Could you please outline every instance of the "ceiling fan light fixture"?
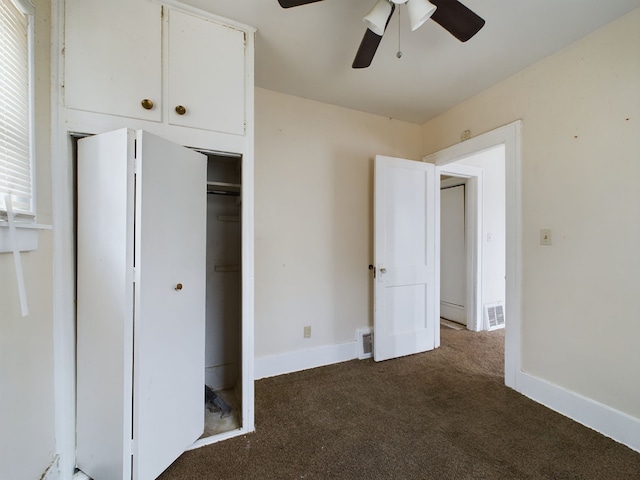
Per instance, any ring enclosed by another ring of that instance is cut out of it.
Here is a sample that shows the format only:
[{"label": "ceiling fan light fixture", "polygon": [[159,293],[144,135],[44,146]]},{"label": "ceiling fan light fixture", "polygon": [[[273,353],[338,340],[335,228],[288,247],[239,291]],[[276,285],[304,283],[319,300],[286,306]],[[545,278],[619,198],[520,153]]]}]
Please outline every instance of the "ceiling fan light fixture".
[{"label": "ceiling fan light fixture", "polygon": [[422,24],[432,16],[436,9],[436,6],[431,3],[427,0],[408,0],[406,3],[412,32],[419,28]]},{"label": "ceiling fan light fixture", "polygon": [[377,35],[382,36],[384,33],[388,19],[392,11],[392,6],[388,0],[378,0],[372,9],[363,19],[363,21],[371,31]]}]

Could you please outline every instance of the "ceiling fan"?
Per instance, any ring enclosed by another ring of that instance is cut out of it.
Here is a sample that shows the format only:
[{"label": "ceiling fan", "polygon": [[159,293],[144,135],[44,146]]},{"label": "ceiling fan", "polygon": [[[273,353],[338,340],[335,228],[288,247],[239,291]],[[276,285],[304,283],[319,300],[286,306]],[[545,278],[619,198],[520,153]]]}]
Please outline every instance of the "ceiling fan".
[{"label": "ceiling fan", "polygon": [[[406,4],[408,12],[412,30],[419,28],[426,20],[430,18],[447,30],[461,42],[465,42],[474,36],[485,24],[484,20],[457,0],[378,0],[372,9],[363,19],[368,28],[365,33],[352,65],[353,69],[369,67],[371,63],[387,26],[397,5]],[[282,8],[289,8],[314,3],[323,0],[277,0]]]}]

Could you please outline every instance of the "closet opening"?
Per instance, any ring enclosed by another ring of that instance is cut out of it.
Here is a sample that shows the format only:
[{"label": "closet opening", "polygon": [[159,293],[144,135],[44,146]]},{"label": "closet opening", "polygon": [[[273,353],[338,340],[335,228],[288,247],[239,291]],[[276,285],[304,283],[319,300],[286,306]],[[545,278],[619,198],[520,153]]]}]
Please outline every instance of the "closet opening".
[{"label": "closet opening", "polygon": [[241,390],[242,356],[242,306],[241,249],[242,157],[201,151],[207,155],[207,225],[205,371],[205,403],[204,407],[205,423],[202,439],[241,428],[242,424],[242,394]]}]

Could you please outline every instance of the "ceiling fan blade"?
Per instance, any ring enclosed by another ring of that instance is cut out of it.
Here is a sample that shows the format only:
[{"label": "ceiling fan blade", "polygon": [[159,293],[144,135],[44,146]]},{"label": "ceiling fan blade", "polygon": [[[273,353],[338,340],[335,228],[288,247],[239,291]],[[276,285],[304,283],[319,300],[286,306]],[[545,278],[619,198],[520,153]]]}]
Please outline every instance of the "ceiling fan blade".
[{"label": "ceiling fan blade", "polygon": [[430,0],[437,8],[430,18],[439,24],[459,40],[465,42],[474,36],[485,24],[485,20],[480,17],[460,2],[456,0]]},{"label": "ceiling fan blade", "polygon": [[289,8],[308,4],[317,2],[323,0],[278,0],[279,3],[282,8]]},{"label": "ceiling fan blade", "polygon": [[382,37],[376,34],[367,28],[352,65],[352,68],[356,69],[369,67],[381,41]]},{"label": "ceiling fan blade", "polygon": [[[367,28],[357,52],[354,60],[352,66],[353,69],[360,69],[369,67],[374,57],[378,47],[383,37],[377,34]],[[392,9],[385,26],[385,31],[395,10],[395,4],[392,4]]]}]

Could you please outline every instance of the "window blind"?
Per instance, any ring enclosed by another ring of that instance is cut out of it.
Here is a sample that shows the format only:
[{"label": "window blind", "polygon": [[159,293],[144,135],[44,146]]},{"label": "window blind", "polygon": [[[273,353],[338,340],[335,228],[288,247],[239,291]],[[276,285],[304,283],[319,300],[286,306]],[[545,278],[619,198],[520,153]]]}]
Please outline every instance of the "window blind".
[{"label": "window blind", "polygon": [[5,196],[9,193],[12,197],[13,210],[17,213],[34,214],[33,207],[32,165],[30,115],[30,87],[29,16],[11,0],[0,0],[0,211],[6,211]]}]

